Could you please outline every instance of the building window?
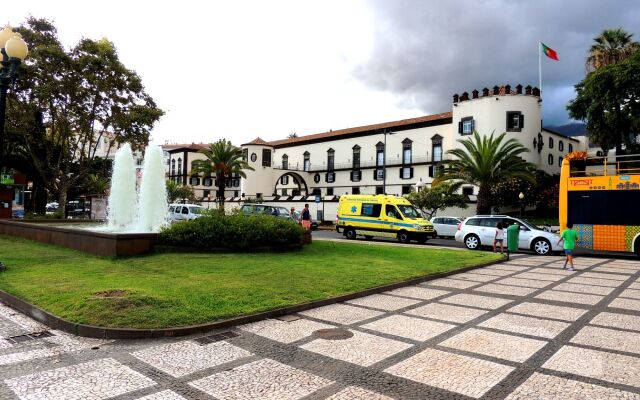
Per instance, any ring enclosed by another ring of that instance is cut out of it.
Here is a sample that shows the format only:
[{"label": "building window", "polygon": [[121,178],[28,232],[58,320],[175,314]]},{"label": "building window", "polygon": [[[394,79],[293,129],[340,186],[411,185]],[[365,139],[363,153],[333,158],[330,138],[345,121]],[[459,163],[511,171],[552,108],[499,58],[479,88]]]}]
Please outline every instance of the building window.
[{"label": "building window", "polygon": [[404,167],[400,168],[400,178],[403,179],[409,179],[413,177],[413,168],[409,167]]},{"label": "building window", "polygon": [[552,137],[549,137],[549,149],[553,149],[554,145],[554,141]]},{"label": "building window", "polygon": [[252,153],[251,156],[251,162],[256,162],[257,160],[257,155],[254,153]]},{"label": "building window", "polygon": [[355,182],[359,182],[361,179],[361,171],[359,170],[353,170],[355,171],[351,171],[351,181]]},{"label": "building window", "polygon": [[561,140],[559,140],[558,147],[559,151],[564,151],[564,142]]},{"label": "building window", "polygon": [[303,166],[303,170],[308,172],[309,170],[310,172],[310,154],[309,152],[305,152],[303,155],[304,157]]},{"label": "building window", "polygon": [[549,154],[548,157],[548,163],[549,165],[553,165],[554,158],[552,154]]},{"label": "building window", "polygon": [[321,194],[321,189],[319,188],[314,188],[311,194],[312,195],[316,196],[320,196]]},{"label": "building window", "polygon": [[248,160],[248,148],[247,150],[246,148],[242,150],[242,158],[246,163]]},{"label": "building window", "polygon": [[281,194],[284,196],[288,195],[288,190],[287,188],[283,188],[281,191]]},{"label": "building window", "polygon": [[409,185],[403,185],[402,188],[402,194],[405,195],[411,193],[411,186]]},{"label": "building window", "polygon": [[175,175],[175,161],[173,158],[171,161],[171,175]]},{"label": "building window", "polygon": [[379,168],[374,170],[374,180],[383,180],[384,178],[384,169]]},{"label": "building window", "polygon": [[271,165],[271,150],[269,149],[263,149],[262,152],[262,166],[270,167]]},{"label": "building window", "polygon": [[281,184],[286,185],[289,183],[289,176],[287,175],[283,175],[285,176],[282,176],[280,180],[281,182]]},{"label": "building window", "polygon": [[314,176],[314,178],[313,178],[315,183],[319,183],[320,181],[320,174],[316,173]]},{"label": "building window", "polygon": [[178,158],[178,175],[181,175],[182,173],[182,159],[180,158]]},{"label": "building window", "polygon": [[288,168],[288,157],[286,154],[282,156],[282,169],[287,170]]},{"label": "building window", "polygon": [[335,172],[327,172],[325,178],[326,182],[331,183],[335,182]]},{"label": "building window", "polygon": [[334,167],[334,158],[335,152],[333,149],[329,149],[327,152],[327,167],[328,171],[333,171]]},{"label": "building window", "polygon": [[463,117],[459,123],[459,134],[464,135],[469,135],[473,133],[474,127],[474,122],[473,117]]},{"label": "building window", "polygon": [[327,188],[326,194],[328,195],[332,195],[334,194],[334,190],[331,186],[330,188]]},{"label": "building window", "polygon": [[573,152],[573,146],[570,142],[568,145],[568,151],[569,153]]},{"label": "building window", "polygon": [[519,132],[523,129],[524,125],[524,118],[523,114],[519,111],[508,111],[506,114],[507,122],[506,124],[507,128],[507,132]]},{"label": "building window", "polygon": [[432,145],[432,161],[435,162],[441,162],[442,160],[442,141],[443,137],[438,134],[435,134],[435,135],[431,137]]},{"label": "building window", "polygon": [[383,186],[376,186],[376,194],[384,194]]},{"label": "building window", "polygon": [[403,145],[403,149],[402,164],[405,165],[410,165],[412,161],[412,141],[407,138],[407,139],[403,140],[402,145]]},{"label": "building window", "polygon": [[360,187],[352,187],[352,194],[360,194]]},{"label": "building window", "polygon": [[203,190],[203,198],[208,198],[210,194],[210,190]]},{"label": "building window", "polygon": [[384,146],[385,145],[380,142],[376,145],[376,166],[380,167],[385,165],[384,154]]},{"label": "building window", "polygon": [[213,185],[213,179],[210,177],[204,177],[202,181],[203,186],[207,186],[209,187]]},{"label": "building window", "polygon": [[462,188],[462,194],[466,196],[470,196],[474,194],[474,188],[471,186],[466,186]]},{"label": "building window", "polygon": [[353,159],[352,163],[352,167],[355,171],[356,170],[360,168],[360,146],[356,145],[352,148],[353,152],[353,156],[352,159]]},{"label": "building window", "polygon": [[200,183],[200,179],[197,177],[194,176],[190,178],[190,185],[193,186],[198,186]]},{"label": "building window", "polygon": [[561,155],[558,159],[558,164],[561,168],[562,164],[563,158]]}]

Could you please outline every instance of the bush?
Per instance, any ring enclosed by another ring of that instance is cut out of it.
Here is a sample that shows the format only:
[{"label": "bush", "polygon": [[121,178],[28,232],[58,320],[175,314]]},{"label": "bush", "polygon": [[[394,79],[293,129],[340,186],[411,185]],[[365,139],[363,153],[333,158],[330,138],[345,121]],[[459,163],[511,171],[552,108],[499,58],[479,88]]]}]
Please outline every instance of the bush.
[{"label": "bush", "polygon": [[294,222],[265,215],[257,215],[247,216],[240,214],[225,215],[216,211],[212,211],[195,220],[176,223],[160,231],[159,240],[160,244],[175,246],[196,248],[205,250],[218,248],[241,249],[250,249],[262,247],[282,248],[301,243],[304,230]]}]

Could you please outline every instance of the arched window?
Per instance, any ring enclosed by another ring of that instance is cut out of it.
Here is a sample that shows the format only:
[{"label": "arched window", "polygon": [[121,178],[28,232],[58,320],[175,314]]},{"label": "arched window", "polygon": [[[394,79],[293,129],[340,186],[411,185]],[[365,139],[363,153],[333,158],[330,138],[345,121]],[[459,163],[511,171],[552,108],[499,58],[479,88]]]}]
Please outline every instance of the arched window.
[{"label": "arched window", "polygon": [[356,170],[360,168],[360,146],[356,145],[352,148],[353,153],[352,154],[352,167],[355,171]]},{"label": "arched window", "polygon": [[561,166],[562,166],[563,158],[561,155],[558,159],[558,165]]},{"label": "arched window", "polygon": [[554,142],[552,137],[549,137],[549,149],[553,149],[554,145]]},{"label": "arched window", "polygon": [[553,155],[551,154],[549,154],[548,159],[548,163],[549,165],[553,165],[554,159]]},{"label": "arched window", "polygon": [[332,171],[334,170],[335,162],[335,152],[331,147],[327,152],[327,167],[328,171]]},{"label": "arched window", "polygon": [[310,172],[310,153],[306,151],[303,154],[303,170],[308,172],[309,170]]},{"label": "arched window", "polygon": [[282,157],[282,169],[287,170],[288,168],[288,155],[284,154]]},{"label": "arched window", "polygon": [[182,173],[182,158],[178,158],[178,175],[181,175]]},{"label": "arched window", "polygon": [[175,175],[175,159],[172,159],[171,162],[171,175]]},{"label": "arched window", "polygon": [[569,153],[573,152],[573,146],[570,142],[568,146],[568,151]]},{"label": "arched window", "polygon": [[564,151],[564,142],[561,140],[559,140],[558,147],[559,151]]},{"label": "arched window", "polygon": [[376,144],[376,166],[380,167],[384,166],[385,162],[384,157],[384,145],[381,141]]}]

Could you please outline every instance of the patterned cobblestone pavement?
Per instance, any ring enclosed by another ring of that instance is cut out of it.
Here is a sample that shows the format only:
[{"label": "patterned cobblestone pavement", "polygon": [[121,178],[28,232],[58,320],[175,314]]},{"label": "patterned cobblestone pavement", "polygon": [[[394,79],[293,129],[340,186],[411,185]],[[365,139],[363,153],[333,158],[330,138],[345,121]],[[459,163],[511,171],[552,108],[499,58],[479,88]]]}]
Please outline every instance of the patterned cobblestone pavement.
[{"label": "patterned cobblestone pavement", "polygon": [[[133,399],[147,400],[210,399],[338,400],[437,399],[640,399],[640,261],[578,258],[575,273],[562,270],[562,257],[517,256],[505,263],[412,286],[303,312],[287,318],[266,320],[230,329],[234,334],[203,339],[206,335],[161,340],[115,341],[81,338],[50,329],[0,304],[0,400]],[[321,334],[334,327],[350,331],[346,334],[331,336]]]}]

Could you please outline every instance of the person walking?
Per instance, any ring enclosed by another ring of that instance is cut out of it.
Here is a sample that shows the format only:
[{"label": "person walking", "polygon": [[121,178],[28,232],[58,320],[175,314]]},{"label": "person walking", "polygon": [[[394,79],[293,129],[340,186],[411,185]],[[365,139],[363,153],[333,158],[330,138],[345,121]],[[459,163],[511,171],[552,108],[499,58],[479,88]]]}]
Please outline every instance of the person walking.
[{"label": "person walking", "polygon": [[503,253],[504,231],[502,222],[498,222],[496,226],[495,237],[494,235],[493,251],[495,254],[497,245],[499,243],[500,247],[500,251],[502,255]]},{"label": "person walking", "polygon": [[296,218],[295,211],[295,207],[291,207],[290,212],[291,217],[297,222],[299,223],[299,222]]},{"label": "person walking", "polygon": [[[567,228],[562,232],[560,240],[558,241],[558,245],[564,241],[564,245],[563,246],[566,258],[563,269],[564,268],[568,269],[570,271],[574,271],[573,257],[573,253],[575,246],[575,244],[578,238],[577,231],[573,228],[573,224],[570,222],[567,223]],[[567,268],[567,262],[570,266]]]},{"label": "person walking", "polygon": [[303,228],[309,231],[311,230],[311,217],[310,215],[309,204],[305,204],[305,206],[302,212],[301,219]]}]

